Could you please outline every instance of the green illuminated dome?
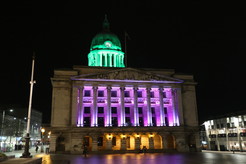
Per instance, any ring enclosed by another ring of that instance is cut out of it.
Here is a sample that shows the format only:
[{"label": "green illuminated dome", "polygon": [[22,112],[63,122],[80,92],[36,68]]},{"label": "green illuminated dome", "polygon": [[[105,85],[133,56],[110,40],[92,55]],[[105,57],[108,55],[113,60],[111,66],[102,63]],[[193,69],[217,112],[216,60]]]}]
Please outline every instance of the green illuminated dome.
[{"label": "green illuminated dome", "polygon": [[[91,50],[103,48],[108,49],[112,49],[121,50],[121,44],[117,36],[114,34],[110,32],[102,32],[98,34],[93,38],[90,49]],[[109,46],[109,44],[105,45],[105,41],[106,43],[107,41],[111,43],[112,46]],[[106,47],[103,47],[104,46]]]},{"label": "green illuminated dome", "polygon": [[102,32],[97,34],[92,40],[91,46],[90,48],[90,52],[88,55],[88,66],[93,66],[112,67],[125,67],[124,62],[124,52],[122,52],[121,48],[121,44],[119,38],[114,34],[110,32],[109,27],[109,23],[106,16],[105,15],[105,19],[103,23],[103,30]]}]

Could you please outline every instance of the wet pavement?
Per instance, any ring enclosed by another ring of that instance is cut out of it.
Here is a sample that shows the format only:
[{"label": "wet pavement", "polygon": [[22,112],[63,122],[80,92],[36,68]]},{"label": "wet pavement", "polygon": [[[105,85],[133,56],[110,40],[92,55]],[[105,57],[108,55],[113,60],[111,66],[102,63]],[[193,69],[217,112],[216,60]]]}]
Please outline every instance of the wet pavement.
[{"label": "wet pavement", "polygon": [[[161,164],[218,164],[246,164],[246,153],[237,153],[233,154],[232,152],[218,152],[206,151],[199,153],[156,153],[136,154],[132,153],[120,154],[103,154],[105,155],[90,154],[85,157],[81,155],[55,154],[36,153],[35,151],[30,151],[34,157],[43,157],[43,164],[84,164],[82,163],[89,164]],[[16,158],[21,155],[22,151],[16,154]]]},{"label": "wet pavement", "polygon": [[182,153],[174,154],[164,153],[166,154],[161,153],[157,153],[135,154],[117,154],[99,155],[95,155],[95,154],[84,157],[81,155],[43,155],[43,164],[83,164],[81,163],[90,164],[161,164],[217,164],[246,164],[246,155],[242,154],[228,154],[205,152],[207,153]]}]

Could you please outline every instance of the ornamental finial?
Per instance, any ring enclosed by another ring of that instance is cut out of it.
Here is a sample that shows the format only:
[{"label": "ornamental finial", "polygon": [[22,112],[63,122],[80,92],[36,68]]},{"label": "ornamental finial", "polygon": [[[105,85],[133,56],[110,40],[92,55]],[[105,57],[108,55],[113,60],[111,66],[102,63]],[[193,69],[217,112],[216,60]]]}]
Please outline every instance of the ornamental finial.
[{"label": "ornamental finial", "polygon": [[107,32],[111,31],[109,29],[109,23],[107,18],[107,14],[105,14],[105,18],[103,24],[103,31]]}]

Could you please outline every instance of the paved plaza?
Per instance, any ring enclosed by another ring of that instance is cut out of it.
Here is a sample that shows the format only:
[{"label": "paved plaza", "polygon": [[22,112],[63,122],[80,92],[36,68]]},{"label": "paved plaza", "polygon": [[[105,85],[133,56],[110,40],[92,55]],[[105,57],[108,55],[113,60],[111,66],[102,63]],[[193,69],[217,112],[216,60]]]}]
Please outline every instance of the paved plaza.
[{"label": "paved plaza", "polygon": [[[108,154],[102,155],[94,154],[90,154],[85,157],[82,155],[54,154],[36,153],[33,149],[29,150],[34,157],[43,157],[43,164],[84,164],[82,163],[89,164],[146,164],[246,164],[246,153],[242,153],[236,152],[234,154],[231,152],[222,152],[208,151],[204,151],[200,153],[156,153],[136,154],[132,153],[120,154]],[[17,151],[15,152],[7,153],[8,155],[15,154],[17,159],[22,153],[22,151]]]}]

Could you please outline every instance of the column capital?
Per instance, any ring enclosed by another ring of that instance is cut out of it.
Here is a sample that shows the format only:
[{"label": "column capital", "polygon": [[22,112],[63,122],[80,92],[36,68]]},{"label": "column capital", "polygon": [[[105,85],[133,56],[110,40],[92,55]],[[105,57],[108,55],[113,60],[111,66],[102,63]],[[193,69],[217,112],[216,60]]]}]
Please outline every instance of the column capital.
[{"label": "column capital", "polygon": [[113,88],[111,86],[107,86],[106,88],[107,90],[111,90]]},{"label": "column capital", "polygon": [[172,93],[175,93],[176,92],[176,88],[171,88]]},{"label": "column capital", "polygon": [[146,91],[151,91],[151,87],[146,87]]},{"label": "column capital", "polygon": [[125,90],[125,86],[120,86],[120,90]]},{"label": "column capital", "polygon": [[97,90],[98,88],[98,86],[92,86],[92,87],[93,90]]}]

